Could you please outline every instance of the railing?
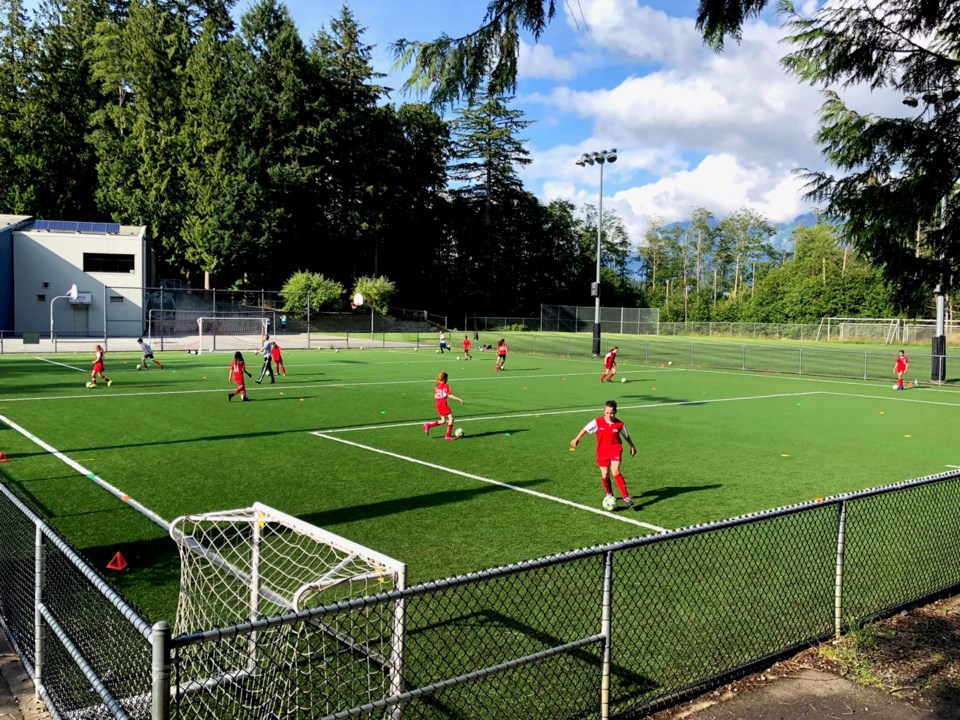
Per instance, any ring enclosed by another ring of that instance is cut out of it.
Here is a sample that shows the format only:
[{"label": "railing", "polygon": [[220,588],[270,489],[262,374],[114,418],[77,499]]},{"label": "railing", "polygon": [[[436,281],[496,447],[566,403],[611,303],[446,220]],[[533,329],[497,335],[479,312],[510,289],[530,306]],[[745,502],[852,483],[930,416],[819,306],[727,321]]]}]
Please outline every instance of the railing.
[{"label": "railing", "polygon": [[[0,484],[0,619],[48,706],[57,717],[172,718],[329,718],[367,717],[616,718],[646,711],[720,683],[739,672],[960,585],[960,556],[946,539],[960,537],[960,470],[760,513],[523,562],[289,615],[168,639],[164,622],[152,627],[9,489]],[[401,600],[405,606],[404,689],[371,699],[351,675],[372,671],[349,650],[353,618],[390,610]],[[292,639],[300,649],[294,671],[279,673],[272,650]],[[314,662],[313,643],[342,642],[336,667]]]}]

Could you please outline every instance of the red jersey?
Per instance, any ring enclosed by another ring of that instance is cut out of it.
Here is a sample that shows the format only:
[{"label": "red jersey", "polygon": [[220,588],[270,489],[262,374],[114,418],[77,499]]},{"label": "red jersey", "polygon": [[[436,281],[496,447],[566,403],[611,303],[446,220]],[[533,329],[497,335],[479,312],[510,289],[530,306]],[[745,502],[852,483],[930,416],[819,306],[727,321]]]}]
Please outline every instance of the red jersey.
[{"label": "red jersey", "polygon": [[244,361],[235,360],[231,366],[231,372],[235,382],[241,385],[244,381],[245,365]]},{"label": "red jersey", "polygon": [[895,368],[895,372],[899,373],[906,372],[908,364],[908,359],[905,355],[903,356],[898,356],[896,361]]},{"label": "red jersey", "polygon": [[462,344],[464,352],[468,352],[471,346],[471,343],[469,339],[465,337]]},{"label": "red jersey", "polygon": [[604,365],[605,369],[610,370],[615,363],[616,351],[609,351],[605,356],[604,361]]},{"label": "red jersey", "polygon": [[95,371],[102,371],[104,368],[104,350],[96,350],[93,365]]},{"label": "red jersey", "polygon": [[588,434],[595,434],[597,438],[597,459],[599,464],[612,459],[618,461],[622,458],[623,440],[630,437],[624,423],[618,420],[611,423],[607,421],[605,417],[600,417],[593,420],[583,428]]},{"label": "red jersey", "polygon": [[451,392],[449,385],[445,383],[438,383],[435,388],[435,401],[438,412],[443,416],[451,413],[447,399]]},{"label": "red jersey", "polygon": [[272,359],[275,361],[280,361],[281,357],[281,349],[275,342],[272,346],[271,351]]},{"label": "red jersey", "polygon": [[497,346],[497,354],[503,356],[507,355],[507,345],[505,342]]}]

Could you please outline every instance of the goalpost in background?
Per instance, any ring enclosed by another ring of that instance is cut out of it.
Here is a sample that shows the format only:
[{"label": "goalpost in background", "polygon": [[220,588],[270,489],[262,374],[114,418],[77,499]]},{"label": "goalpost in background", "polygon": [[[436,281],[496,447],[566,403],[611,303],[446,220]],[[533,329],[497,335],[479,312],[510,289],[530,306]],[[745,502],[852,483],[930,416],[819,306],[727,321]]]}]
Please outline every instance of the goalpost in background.
[{"label": "goalpost in background", "polygon": [[[171,523],[170,534],[179,547],[181,562],[181,587],[176,617],[175,636],[313,609],[405,587],[406,566],[401,562],[257,502],[250,508],[180,517]],[[274,718],[299,717],[327,703],[333,708],[345,699],[359,705],[403,692],[404,601],[374,604],[366,613],[325,614],[308,621],[263,629],[246,635],[225,635],[216,642],[195,645],[197,656],[181,657],[179,688],[192,685],[221,710],[228,704],[211,696],[212,690]],[[392,714],[398,718],[403,709],[397,705]]]},{"label": "goalpost in background", "polygon": [[821,321],[815,340],[834,341],[855,341],[882,342],[888,344],[892,344],[901,340],[901,325],[904,321],[898,318],[861,318],[839,317],[824,317]]},{"label": "goalpost in background", "polygon": [[262,336],[269,333],[269,324],[267,319],[262,317],[221,317],[201,317],[196,320],[198,330],[197,353],[240,350],[245,351],[256,350],[261,346]]}]

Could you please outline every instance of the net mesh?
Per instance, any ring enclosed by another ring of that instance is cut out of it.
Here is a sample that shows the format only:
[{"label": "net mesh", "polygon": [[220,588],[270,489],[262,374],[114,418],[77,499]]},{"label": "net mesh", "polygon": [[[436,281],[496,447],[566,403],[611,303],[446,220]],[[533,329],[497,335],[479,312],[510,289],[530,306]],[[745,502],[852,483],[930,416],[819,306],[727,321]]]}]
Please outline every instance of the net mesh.
[{"label": "net mesh", "polygon": [[[181,553],[181,588],[175,628],[177,635],[239,624],[332,605],[342,601],[403,588],[404,564],[260,504],[251,508],[179,518],[170,527]],[[334,706],[346,696],[367,701],[398,692],[402,667],[402,605],[398,600],[358,616],[318,615],[307,621],[239,632],[224,642],[195,646],[179,659],[178,687],[187,694],[203,688],[196,701],[213,704],[204,711],[235,714],[240,707],[265,712],[271,717],[293,717],[307,708],[316,708],[320,692]]]},{"label": "net mesh", "polygon": [[268,334],[268,323],[266,318],[258,317],[201,317],[196,320],[199,331],[197,349],[200,354],[207,352],[245,350],[249,351],[259,349],[263,335]]}]

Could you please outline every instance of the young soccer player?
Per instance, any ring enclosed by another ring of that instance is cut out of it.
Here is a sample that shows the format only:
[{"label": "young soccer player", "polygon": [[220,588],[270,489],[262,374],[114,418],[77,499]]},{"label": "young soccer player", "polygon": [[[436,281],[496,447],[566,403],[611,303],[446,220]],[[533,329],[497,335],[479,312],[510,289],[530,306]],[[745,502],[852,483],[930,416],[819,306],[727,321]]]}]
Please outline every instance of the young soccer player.
[{"label": "young soccer player", "polygon": [[606,381],[611,382],[617,371],[616,366],[616,357],[618,350],[618,346],[613,346],[609,352],[605,355],[604,362],[604,371],[600,379],[600,383]]},{"label": "young soccer player", "polygon": [[142,338],[138,338],[137,341],[140,346],[143,353],[141,364],[141,369],[147,371],[148,367],[147,361],[150,360],[161,369],[163,369],[163,365],[155,358],[152,348],[149,344],[145,343]]},{"label": "young soccer player", "polygon": [[435,401],[437,412],[439,413],[440,419],[436,421],[424,423],[423,428],[424,433],[428,435],[431,428],[445,423],[447,424],[446,431],[445,440],[452,441],[456,439],[453,433],[454,416],[449,406],[448,399],[458,400],[462,406],[464,404],[464,400],[452,394],[449,385],[447,384],[448,376],[447,372],[440,372],[436,380],[435,393]]},{"label": "young soccer player", "polygon": [[472,356],[470,354],[471,341],[467,335],[465,335],[462,343],[464,358],[466,360],[471,360]]},{"label": "young soccer player", "polygon": [[442,329],[439,334],[439,351],[442,355],[447,349],[448,351],[445,333]]},{"label": "young soccer player", "polygon": [[276,342],[273,342],[271,352],[272,357],[277,373],[281,373],[285,377],[286,375],[281,353],[282,349]]},{"label": "young soccer player", "polygon": [[90,383],[91,387],[95,387],[97,384],[97,378],[98,376],[106,382],[107,387],[112,386],[112,381],[107,378],[104,373],[104,358],[105,352],[101,345],[95,345],[95,354]]},{"label": "young soccer player", "polygon": [[503,370],[507,354],[507,345],[504,338],[502,338],[498,341],[496,350],[497,354],[496,367],[497,372]]},{"label": "young soccer player", "polygon": [[275,379],[272,367],[272,348],[274,343],[270,340],[270,335],[264,335],[262,339],[262,346],[258,352],[263,356],[263,366],[259,377],[255,382],[260,385],[264,377],[269,374],[271,384],[275,383]]},{"label": "young soccer player", "polygon": [[634,503],[628,491],[624,478],[620,472],[624,441],[629,445],[631,457],[636,455],[636,447],[630,436],[624,423],[616,417],[617,403],[613,400],[609,400],[605,403],[603,416],[590,421],[570,442],[571,448],[576,448],[581,438],[586,434],[595,434],[597,438],[597,463],[600,469],[602,485],[607,496],[613,496],[610,475],[612,474],[626,506],[631,507]]},{"label": "young soccer player", "polygon": [[909,365],[909,361],[903,349],[901,349],[896,360],[894,370],[897,376],[897,390],[901,392],[904,388],[903,377],[907,371]]},{"label": "young soccer player", "polygon": [[238,394],[241,395],[243,402],[249,401],[246,391],[244,375],[251,377],[253,375],[246,370],[245,364],[241,351],[236,351],[233,363],[231,364],[228,377],[234,381],[237,385],[237,390],[228,393],[228,402],[232,400],[233,396]]}]

